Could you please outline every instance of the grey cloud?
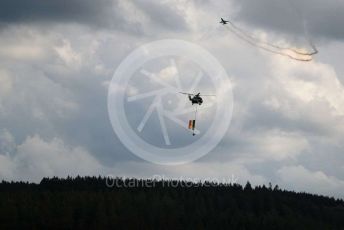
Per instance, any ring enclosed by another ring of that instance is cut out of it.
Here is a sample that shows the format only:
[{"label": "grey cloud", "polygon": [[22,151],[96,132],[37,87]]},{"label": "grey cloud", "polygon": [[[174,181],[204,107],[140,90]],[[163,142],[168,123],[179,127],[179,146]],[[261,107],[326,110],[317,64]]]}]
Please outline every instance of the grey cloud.
[{"label": "grey cloud", "polygon": [[[76,28],[74,32],[63,37],[59,34],[64,33],[56,28],[53,32],[43,35],[41,30],[35,29],[28,29],[24,26],[13,31],[11,30],[1,34],[2,38],[8,42],[1,43],[0,47],[12,46],[24,53],[26,45],[35,41],[38,47],[43,47],[45,59],[24,59],[11,55],[0,55],[2,62],[0,69],[7,70],[8,75],[0,75],[0,79],[10,80],[8,85],[12,86],[7,91],[6,95],[0,95],[0,123],[11,132],[19,143],[23,142],[28,136],[37,134],[48,140],[55,137],[59,137],[68,145],[85,147],[101,161],[110,164],[119,160],[137,160],[117,139],[111,128],[107,113],[106,98],[106,88],[102,85],[103,81],[108,80],[116,66],[103,66],[98,74],[96,67],[99,63],[103,64],[96,54],[90,54],[98,49],[89,45],[98,42],[98,38],[91,36],[85,36],[82,41],[72,39],[81,31]],[[102,58],[113,60],[123,53],[117,51],[116,55],[110,53]],[[57,53],[56,48],[63,49],[62,56]],[[114,42],[112,38],[108,38],[109,43]],[[8,37],[14,37],[10,42]],[[65,45],[71,43],[70,47]],[[114,38],[119,39],[120,35]],[[30,35],[34,33],[34,38]]]},{"label": "grey cloud", "polygon": [[138,8],[142,10],[149,16],[151,20],[162,28],[166,27],[175,30],[185,30],[187,27],[184,16],[177,7],[170,7],[172,6],[165,3],[161,3],[160,1],[154,1],[134,0],[135,3]]},{"label": "grey cloud", "polygon": [[56,176],[65,177],[69,175],[86,175],[90,174],[103,173],[106,168],[101,165],[88,151],[80,147],[72,148],[65,144],[61,139],[55,138],[49,141],[44,141],[40,136],[37,135],[33,136],[28,136],[23,143],[16,145],[16,150],[10,154],[0,155],[0,177],[7,180],[26,180],[38,182],[44,177],[49,177]]},{"label": "grey cloud", "polygon": [[68,22],[70,21],[75,22],[90,23],[96,25],[100,25],[104,24],[107,16],[111,15],[111,12],[114,7],[114,2],[110,0],[102,0],[98,1],[86,0],[54,0],[50,1],[32,0],[19,1],[5,0],[1,1],[0,14],[0,21],[4,23],[39,21],[55,21]]},{"label": "grey cloud", "polygon": [[303,35],[304,31],[303,24],[304,19],[307,22],[309,30],[312,36],[322,37],[334,39],[344,39],[344,31],[342,28],[342,23],[344,20],[344,16],[342,12],[344,11],[344,5],[343,1],[331,0],[332,1],[308,0],[297,1],[295,0],[289,0],[285,1],[279,0],[262,0],[258,1],[244,0],[243,1],[233,0],[240,9],[236,19],[244,21],[252,25],[269,29],[272,31],[280,31],[288,33]]},{"label": "grey cloud", "polygon": [[136,34],[142,34],[148,24],[137,15],[139,11],[147,14],[142,17],[147,17],[151,19],[151,23],[170,30],[182,30],[186,28],[186,23],[176,8],[173,8],[169,5],[154,1],[142,1],[138,0],[132,1],[108,0],[101,0],[97,1],[89,0],[52,0],[48,1],[34,0],[29,1],[9,0],[5,0],[0,2],[0,25],[23,24],[30,24],[65,23],[76,23],[89,26],[96,29],[116,29]]}]

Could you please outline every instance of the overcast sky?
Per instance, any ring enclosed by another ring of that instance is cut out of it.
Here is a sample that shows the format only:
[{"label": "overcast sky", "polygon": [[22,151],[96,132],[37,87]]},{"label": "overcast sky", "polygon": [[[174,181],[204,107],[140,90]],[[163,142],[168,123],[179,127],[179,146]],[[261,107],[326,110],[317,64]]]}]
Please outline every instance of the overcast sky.
[{"label": "overcast sky", "polygon": [[[344,197],[344,67],[342,63],[344,48],[344,13],[344,2],[340,0],[321,1],[317,0],[262,0],[256,1],[240,0],[166,0],[162,1],[144,0],[52,0],[48,1],[34,0],[3,0],[0,4],[0,179],[40,181],[43,176],[94,175],[108,175],[147,177],[162,175],[168,177],[229,179],[234,175],[241,184],[248,180],[255,184],[272,183],[284,188],[339,197]],[[130,153],[116,136],[109,121],[107,107],[107,89],[113,73],[126,56],[136,48],[148,42],[167,38],[180,39],[198,44],[210,52],[225,68],[233,85],[234,105],[232,123],[221,143],[206,156],[192,163],[179,166],[166,166],[149,163]],[[219,17],[229,18],[246,30],[269,41],[310,49],[307,33],[319,51],[312,62],[299,62],[260,50],[239,39],[219,25]]]}]

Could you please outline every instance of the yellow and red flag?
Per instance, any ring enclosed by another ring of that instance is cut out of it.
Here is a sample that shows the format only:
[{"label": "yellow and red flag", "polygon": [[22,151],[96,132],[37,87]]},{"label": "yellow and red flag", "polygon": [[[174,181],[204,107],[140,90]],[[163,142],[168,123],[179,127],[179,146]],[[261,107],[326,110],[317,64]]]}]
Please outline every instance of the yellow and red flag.
[{"label": "yellow and red flag", "polygon": [[195,128],[195,120],[189,120],[189,124],[188,128],[194,130]]}]

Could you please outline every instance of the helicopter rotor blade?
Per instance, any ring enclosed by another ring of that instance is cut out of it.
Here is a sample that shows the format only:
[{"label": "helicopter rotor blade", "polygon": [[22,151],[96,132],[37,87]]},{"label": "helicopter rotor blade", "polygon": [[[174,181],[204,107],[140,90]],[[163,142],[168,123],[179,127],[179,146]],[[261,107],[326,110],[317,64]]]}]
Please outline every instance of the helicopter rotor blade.
[{"label": "helicopter rotor blade", "polygon": [[191,96],[195,95],[193,94],[181,92],[179,92],[179,93]]},{"label": "helicopter rotor blade", "polygon": [[217,95],[202,95],[202,94],[199,96],[210,96],[215,97]]}]

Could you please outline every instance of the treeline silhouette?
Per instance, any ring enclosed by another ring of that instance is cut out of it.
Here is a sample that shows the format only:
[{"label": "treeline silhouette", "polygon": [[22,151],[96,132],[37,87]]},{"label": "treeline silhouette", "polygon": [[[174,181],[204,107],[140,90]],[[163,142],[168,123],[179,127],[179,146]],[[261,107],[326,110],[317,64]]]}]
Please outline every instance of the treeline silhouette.
[{"label": "treeline silhouette", "polygon": [[56,178],[45,178],[38,184],[23,182],[11,182],[1,181],[0,186],[0,229],[247,229],[344,229],[344,201],[323,196],[292,192],[279,189],[278,186],[265,185],[253,187],[248,182],[244,187],[238,184],[220,184],[209,182],[192,183],[185,181],[167,181],[147,180],[95,177],[79,177],[62,179]]}]

